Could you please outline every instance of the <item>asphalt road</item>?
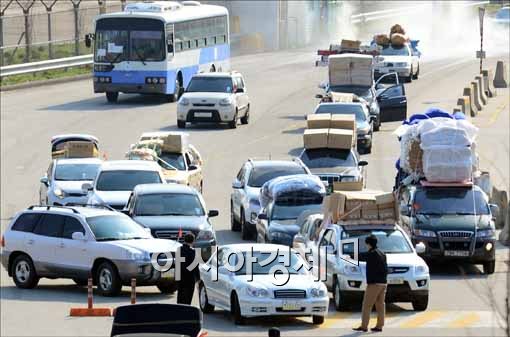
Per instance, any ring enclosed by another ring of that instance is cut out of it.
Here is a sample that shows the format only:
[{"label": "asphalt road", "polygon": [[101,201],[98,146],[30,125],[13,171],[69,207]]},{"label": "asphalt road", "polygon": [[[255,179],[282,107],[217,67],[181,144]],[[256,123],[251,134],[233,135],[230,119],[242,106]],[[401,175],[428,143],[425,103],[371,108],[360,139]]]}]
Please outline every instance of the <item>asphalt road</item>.
[{"label": "asphalt road", "polygon": [[[176,130],[175,104],[168,104],[156,98],[121,94],[119,104],[106,104],[104,96],[93,94],[91,80],[1,93],[1,208],[2,230],[14,212],[38,201],[39,180],[49,165],[49,138],[55,134],[74,132],[96,134],[110,159],[121,159],[131,143],[135,142],[142,132],[153,130]],[[305,126],[304,115],[311,112],[316,103],[317,84],[325,78],[324,69],[313,68],[314,50],[299,50],[238,57],[232,60],[233,68],[244,73],[252,102],[250,124],[233,130],[222,127],[199,126],[187,129],[193,143],[203,154],[205,161],[204,195],[209,209],[220,209],[220,216],[212,220],[221,244],[240,242],[240,235],[229,231],[229,198],[232,180],[246,158],[285,158],[299,153],[302,143],[301,135]],[[508,269],[508,249],[499,245],[496,273],[488,277],[482,274],[480,268],[471,266],[438,265],[432,266],[431,296],[428,311],[414,314],[409,304],[391,305],[384,335],[419,336],[474,336],[503,335],[504,317],[497,312],[504,312]],[[1,335],[109,335],[111,322],[110,318],[69,318],[69,307],[86,305],[86,289],[77,287],[69,280],[42,280],[38,289],[24,291],[17,289],[2,269],[1,282]],[[470,58],[447,58],[422,63],[420,80],[406,85],[408,100],[408,113],[419,112],[429,107],[441,107],[451,111],[466,84],[476,75],[478,63]],[[482,168],[490,171],[495,185],[509,190],[509,90],[501,90],[473,123],[480,128],[478,147]],[[331,305],[329,318],[322,327],[313,326],[308,319],[257,319],[242,327],[236,327],[222,311],[205,316],[206,327],[213,336],[262,335],[269,326],[278,326],[289,336],[328,336],[351,335],[350,328],[356,325],[360,317],[359,311],[336,313]],[[394,177],[394,162],[399,152],[398,142],[392,133],[397,124],[386,124],[375,136],[372,154],[363,157],[368,161],[368,187],[380,189],[391,189]],[[138,302],[174,302],[176,297],[161,295],[155,287],[139,288]],[[129,303],[129,289],[125,288],[121,297],[112,299],[95,297],[98,305],[112,307]],[[487,64],[494,69],[496,59],[488,59]]]}]

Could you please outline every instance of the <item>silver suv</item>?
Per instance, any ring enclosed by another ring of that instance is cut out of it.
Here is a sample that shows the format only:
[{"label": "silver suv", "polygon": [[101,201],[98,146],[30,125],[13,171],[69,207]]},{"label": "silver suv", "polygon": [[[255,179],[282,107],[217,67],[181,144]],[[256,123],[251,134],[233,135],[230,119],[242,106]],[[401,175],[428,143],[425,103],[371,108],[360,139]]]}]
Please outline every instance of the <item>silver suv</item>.
[{"label": "silver suv", "polygon": [[242,231],[242,240],[248,240],[254,237],[256,232],[255,228],[260,207],[259,197],[260,189],[264,183],[276,177],[300,174],[310,174],[309,169],[297,158],[293,160],[254,160],[250,159],[244,163],[233,182],[232,186],[231,201],[231,231]]},{"label": "silver suv", "polygon": [[150,263],[154,253],[158,264],[163,265],[171,263],[180,244],[174,241],[153,238],[150,233],[127,216],[110,208],[97,206],[91,207],[32,206],[17,214],[8,226],[2,238],[2,249],[1,256],[2,264],[18,288],[34,288],[41,277],[73,279],[77,285],[85,285],[90,274],[100,293],[105,296],[114,296],[119,294],[123,285],[128,285],[133,277],[137,280],[137,285],[157,285],[162,293],[173,293],[176,288],[174,268],[162,273]]}]

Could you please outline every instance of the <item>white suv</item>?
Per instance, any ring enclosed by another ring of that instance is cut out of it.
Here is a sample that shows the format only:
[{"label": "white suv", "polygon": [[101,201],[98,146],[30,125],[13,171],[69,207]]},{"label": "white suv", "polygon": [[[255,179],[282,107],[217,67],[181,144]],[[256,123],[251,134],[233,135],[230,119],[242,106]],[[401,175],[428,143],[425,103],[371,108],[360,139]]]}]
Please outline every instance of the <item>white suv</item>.
[{"label": "white suv", "polygon": [[83,184],[82,189],[88,193],[88,204],[97,205],[107,205],[115,209],[120,210],[124,209],[135,186],[141,184],[160,183],[164,183],[165,179],[160,166],[155,161],[135,160],[118,160],[116,161],[105,161],[100,167],[96,179],[93,184],[87,183]]},{"label": "white suv", "polygon": [[250,103],[245,82],[241,74],[237,72],[231,72],[229,73],[206,73],[194,75],[191,80],[185,92],[179,100],[177,108],[177,126],[180,128],[185,128],[186,122],[195,123],[228,123],[229,128],[237,128],[237,119],[240,119],[242,124],[248,124],[249,120],[250,107]]},{"label": "white suv", "polygon": [[151,264],[152,254],[158,254],[155,258],[160,266],[172,261],[176,251],[180,244],[175,241],[153,238],[144,228],[122,213],[103,207],[32,206],[16,215],[7,228],[2,239],[2,263],[18,288],[34,288],[41,277],[73,279],[78,285],[85,285],[88,277],[92,277],[100,293],[105,296],[114,296],[120,293],[122,285],[129,285],[132,278],[137,279],[137,285],[156,285],[164,293],[173,293],[176,288],[174,268],[162,273]]}]

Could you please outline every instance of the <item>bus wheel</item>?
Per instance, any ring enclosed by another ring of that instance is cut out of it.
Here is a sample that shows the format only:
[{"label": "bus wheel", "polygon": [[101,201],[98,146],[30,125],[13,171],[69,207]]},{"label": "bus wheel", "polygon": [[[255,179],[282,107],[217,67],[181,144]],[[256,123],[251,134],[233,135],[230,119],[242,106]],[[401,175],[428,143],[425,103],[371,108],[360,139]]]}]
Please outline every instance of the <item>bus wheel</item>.
[{"label": "bus wheel", "polygon": [[112,103],[116,103],[118,100],[119,93],[117,92],[106,92],[106,97],[108,102]]},{"label": "bus wheel", "polygon": [[214,65],[215,64],[211,65],[210,72],[216,72],[216,69]]},{"label": "bus wheel", "polygon": [[167,95],[167,101],[169,102],[173,102],[177,101],[180,97],[181,91],[181,84],[178,78],[175,81],[174,93],[172,94]]}]

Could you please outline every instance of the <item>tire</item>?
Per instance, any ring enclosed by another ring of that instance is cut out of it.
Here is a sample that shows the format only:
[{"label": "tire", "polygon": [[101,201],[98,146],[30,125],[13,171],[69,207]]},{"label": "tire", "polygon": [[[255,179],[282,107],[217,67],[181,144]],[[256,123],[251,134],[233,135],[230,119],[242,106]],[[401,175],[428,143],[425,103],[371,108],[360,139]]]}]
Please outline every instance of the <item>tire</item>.
[{"label": "tire", "polygon": [[414,80],[417,80],[419,76],[420,69],[418,65],[418,69],[416,73],[413,77]]},{"label": "tire", "polygon": [[240,223],[241,229],[241,234],[242,240],[248,240],[251,238],[250,235],[249,229],[247,228],[246,223],[245,217],[244,210],[241,209],[241,219]]},{"label": "tire", "polygon": [[157,284],[157,287],[160,291],[161,293],[166,294],[172,294],[176,292],[177,290],[177,285],[175,282],[167,281],[161,281]]},{"label": "tire", "polygon": [[348,304],[342,297],[342,292],[340,288],[339,284],[336,278],[335,276],[335,278],[333,288],[333,298],[336,311],[344,311],[348,308]]},{"label": "tire", "polygon": [[118,100],[119,93],[117,92],[106,92],[106,97],[108,102],[111,103],[116,103]]},{"label": "tire", "polygon": [[413,79],[413,70],[411,67],[410,74],[409,76],[405,78],[405,82],[407,83],[411,83]]},{"label": "tire", "polygon": [[186,126],[186,121],[184,121],[178,120],[177,123],[177,127],[180,129],[184,129]]},{"label": "tire", "polygon": [[86,286],[88,284],[88,280],[87,279],[83,279],[73,278],[73,282],[78,286]]},{"label": "tire", "polygon": [[379,131],[380,129],[381,124],[380,119],[381,118],[377,118],[376,122],[374,123],[373,130],[375,131]]},{"label": "tire", "polygon": [[231,201],[231,231],[236,232],[240,231],[241,229],[240,223],[235,219],[235,216],[233,210],[233,204]]},{"label": "tire", "polygon": [[312,321],[314,325],[320,325],[324,323],[325,317],[323,316],[314,316],[316,315],[312,316]]},{"label": "tire", "polygon": [[428,300],[429,298],[428,293],[427,295],[417,296],[414,297],[412,301],[413,310],[416,311],[424,311],[427,309],[428,305]]},{"label": "tire", "polygon": [[103,296],[107,297],[111,297],[119,295],[121,291],[122,286],[120,278],[116,269],[110,262],[104,262],[97,268],[96,275],[96,281],[98,292]]},{"label": "tire", "polygon": [[207,295],[205,285],[201,282],[200,281],[199,288],[199,301],[200,309],[201,309],[203,313],[210,313],[214,312],[215,307],[209,303]]},{"label": "tire", "polygon": [[495,261],[491,261],[483,263],[483,270],[484,274],[489,275],[494,273],[495,271]]},{"label": "tire", "polygon": [[246,125],[249,123],[250,114],[249,113],[249,107],[248,105],[245,115],[239,120],[241,120],[241,124]]},{"label": "tire", "polygon": [[237,127],[238,112],[236,111],[235,115],[232,121],[228,122],[228,127],[231,129],[236,129]]},{"label": "tire", "polygon": [[238,298],[235,292],[231,296],[231,311],[230,309],[231,315],[233,320],[236,325],[244,325],[245,321],[245,318],[241,315],[241,311],[238,299]]},{"label": "tire", "polygon": [[32,261],[30,257],[24,254],[16,257],[12,265],[12,277],[14,282],[18,288],[25,289],[31,289],[37,286],[39,279]]},{"label": "tire", "polygon": [[182,91],[182,86],[181,82],[178,77],[177,77],[175,81],[174,92],[173,94],[166,95],[167,101],[170,102],[176,102],[180,98]]}]

